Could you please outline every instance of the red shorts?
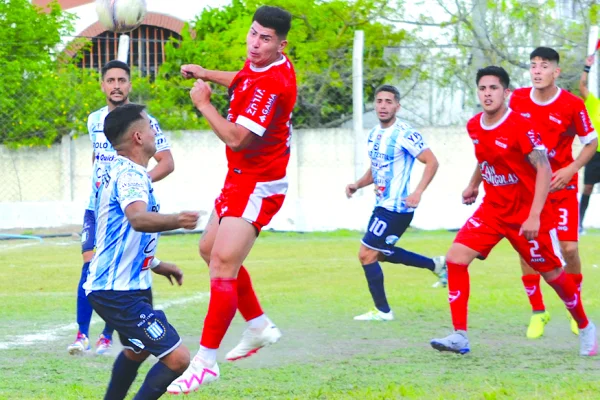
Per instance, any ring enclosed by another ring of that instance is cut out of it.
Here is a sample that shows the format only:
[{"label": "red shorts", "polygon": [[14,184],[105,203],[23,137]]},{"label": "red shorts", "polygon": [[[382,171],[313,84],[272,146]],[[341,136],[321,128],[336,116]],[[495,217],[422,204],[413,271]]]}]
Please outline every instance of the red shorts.
[{"label": "red shorts", "polygon": [[279,180],[268,182],[260,182],[246,181],[239,179],[226,179],[225,183],[220,195],[215,201],[215,210],[219,218],[228,217],[236,217],[243,218],[254,226],[258,232],[271,221],[273,217],[280,209],[287,193],[288,183],[287,176]]},{"label": "red shorts", "polygon": [[549,195],[549,199],[555,214],[558,237],[560,241],[572,241],[577,242],[579,239],[579,204],[576,191],[570,191],[563,190]]},{"label": "red shorts", "polygon": [[[546,272],[564,266],[557,234],[555,229],[541,229],[536,239],[528,241],[523,235],[519,235],[521,224],[509,224],[501,221],[488,213],[484,213],[480,207],[467,221],[457,234],[454,242],[462,244],[478,252],[483,259],[487,258],[491,250],[502,238],[506,237],[513,247],[532,268],[539,272]],[[541,227],[551,226],[551,221],[541,221]],[[541,219],[552,218],[548,216]]]}]

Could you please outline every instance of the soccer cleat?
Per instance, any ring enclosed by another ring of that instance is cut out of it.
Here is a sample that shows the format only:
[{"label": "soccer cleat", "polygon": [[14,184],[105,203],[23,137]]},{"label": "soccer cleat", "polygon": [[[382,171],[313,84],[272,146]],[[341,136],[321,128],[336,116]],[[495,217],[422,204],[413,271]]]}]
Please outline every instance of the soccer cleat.
[{"label": "soccer cleat", "polygon": [[82,334],[83,333],[78,332],[76,339],[73,343],[69,345],[67,349],[69,354],[74,355],[81,355],[90,350],[91,348],[89,341],[86,335]]},{"label": "soccer cleat", "polygon": [[168,393],[176,395],[181,394],[187,394],[198,390],[202,386],[213,382],[219,379],[220,371],[217,363],[216,362],[211,366],[197,355],[196,355],[184,373],[170,384],[167,389]]},{"label": "soccer cleat", "polygon": [[547,311],[539,313],[535,313],[531,316],[529,325],[526,334],[527,338],[531,339],[535,339],[539,338],[544,335],[544,330],[545,326],[550,320],[550,313]]},{"label": "soccer cleat", "polygon": [[439,351],[447,351],[457,353],[462,355],[468,353],[470,350],[469,341],[467,336],[466,331],[456,331],[445,338],[437,339],[432,339],[430,343],[433,348]]},{"label": "soccer cleat", "polygon": [[435,266],[433,273],[438,276],[439,280],[433,287],[446,287],[448,282],[447,275],[447,269],[446,258],[443,256],[439,256],[437,257],[433,257],[433,259]]},{"label": "soccer cleat", "polygon": [[100,355],[107,354],[110,350],[112,346],[112,339],[108,338],[107,338],[102,334],[101,334],[98,339],[96,343],[96,354]]},{"label": "soccer cleat", "polygon": [[390,321],[394,320],[394,315],[392,310],[386,313],[381,311],[376,308],[364,314],[359,315],[354,317],[354,320],[361,321]]},{"label": "soccer cleat", "polygon": [[226,354],[226,360],[230,361],[234,361],[252,356],[254,354],[260,349],[275,343],[281,338],[282,334],[280,330],[270,321],[263,329],[255,329],[247,328],[243,333],[242,338],[238,345]]},{"label": "soccer cleat", "polygon": [[580,345],[580,356],[596,356],[598,352],[598,345],[596,333],[596,329],[595,325],[591,322],[589,322],[588,327],[584,328],[579,331]]},{"label": "soccer cleat", "polygon": [[577,322],[575,321],[570,313],[568,313],[568,318],[569,316],[571,330],[575,335],[579,335],[579,330]]}]

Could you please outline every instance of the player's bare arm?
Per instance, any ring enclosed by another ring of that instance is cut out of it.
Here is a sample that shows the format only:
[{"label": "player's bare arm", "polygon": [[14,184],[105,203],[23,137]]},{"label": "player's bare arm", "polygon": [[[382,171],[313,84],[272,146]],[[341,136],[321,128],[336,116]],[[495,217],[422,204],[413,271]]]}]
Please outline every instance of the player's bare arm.
[{"label": "player's bare arm", "polygon": [[157,182],[161,180],[170,174],[174,171],[174,162],[172,154],[170,150],[166,150],[158,152],[153,156],[157,163],[154,168],[148,172],[152,182]]},{"label": "player's bare arm", "polygon": [[229,87],[235,76],[237,75],[238,71],[227,71],[209,70],[202,67],[198,65],[193,64],[181,65],[181,73],[184,78],[189,79],[200,79],[218,84],[227,87]]},{"label": "player's bare arm", "polygon": [[528,156],[528,161],[537,169],[536,177],[534,195],[529,215],[527,219],[523,224],[521,228],[521,232],[527,240],[532,240],[536,238],[539,232],[541,212],[548,196],[552,171],[547,156],[546,150],[540,150],[534,149]]},{"label": "player's bare arm", "polygon": [[[579,83],[579,89],[582,96],[584,100],[586,100],[589,94],[588,85],[588,78],[589,74],[588,71],[584,70],[581,75]],[[590,67],[593,65],[594,61],[594,55],[592,55],[587,57],[585,61],[585,65],[586,67]]]},{"label": "player's bare arm", "polygon": [[151,270],[155,273],[166,277],[173,286],[173,278],[180,287],[183,282],[183,273],[175,264],[162,261],[160,261],[158,265]]},{"label": "player's bare arm", "polygon": [[244,149],[251,143],[255,136],[250,130],[240,125],[230,122],[219,114],[215,107],[210,102],[211,90],[207,83],[200,79],[195,82],[190,92],[190,96],[195,107],[200,111],[209,123],[212,129],[219,138],[223,142],[234,151],[239,151]]},{"label": "player's bare arm", "polygon": [[371,168],[369,168],[362,177],[358,179],[355,183],[348,184],[345,190],[347,198],[351,198],[354,193],[358,190],[371,184],[374,182]]},{"label": "player's bare arm", "polygon": [[473,204],[476,200],[478,196],[479,191],[479,187],[482,183],[482,179],[481,170],[479,164],[477,164],[472,176],[467,187],[462,194],[462,198],[463,204],[468,205]]},{"label": "player's bare arm", "polygon": [[195,228],[199,217],[199,213],[186,211],[175,214],[162,214],[147,211],[147,203],[140,201],[136,201],[125,207],[125,215],[129,221],[134,230],[141,232],[146,232],[151,233],[167,231],[182,228],[191,230]]},{"label": "player's bare arm", "polygon": [[556,171],[552,175],[552,179],[550,189],[551,192],[563,189],[570,181],[573,176],[593,158],[597,151],[598,143],[598,139],[596,138],[584,145],[576,159],[569,165]]},{"label": "player's bare arm", "polygon": [[404,200],[408,207],[416,208],[420,202],[422,194],[428,186],[437,172],[439,165],[438,160],[430,149],[423,150],[416,159],[425,164],[425,168],[421,179],[415,190],[408,196]]}]

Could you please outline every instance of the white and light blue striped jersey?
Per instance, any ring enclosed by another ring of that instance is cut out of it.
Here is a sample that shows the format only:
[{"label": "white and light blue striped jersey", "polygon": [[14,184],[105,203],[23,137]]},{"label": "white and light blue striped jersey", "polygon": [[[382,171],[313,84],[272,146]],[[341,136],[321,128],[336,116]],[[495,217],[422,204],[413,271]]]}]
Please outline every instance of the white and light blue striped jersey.
[{"label": "white and light blue striped jersey", "polygon": [[[105,136],[103,131],[104,121],[109,112],[107,105],[89,115],[87,124],[89,136],[93,146],[94,160],[92,178],[92,188],[87,208],[89,210],[94,210],[95,206],[96,192],[106,166],[113,162],[117,155],[115,150]],[[149,115],[151,126],[156,131],[156,153],[166,150],[170,150],[170,146],[159,125],[156,119]]]},{"label": "white and light blue striped jersey", "polygon": [[125,291],[130,290],[144,290],[151,287],[152,279],[150,265],[155,253],[159,234],[139,232],[134,230],[124,212],[127,206],[136,201],[141,201],[147,203],[147,210],[151,212],[159,212],[160,207],[154,195],[151,181],[145,168],[121,156],[116,156],[111,167],[106,170],[102,178],[98,193],[95,212],[96,218],[96,251],[90,264],[88,277],[83,286],[87,293],[92,291],[109,290]]},{"label": "white and light blue striped jersey", "polygon": [[376,206],[385,208],[390,211],[402,213],[413,212],[414,208],[407,207],[403,201],[410,193],[410,178],[415,159],[423,151],[428,148],[422,136],[407,123],[397,119],[393,126],[383,129],[379,124],[370,131],[368,138],[368,153],[371,160],[371,170],[377,195]]}]

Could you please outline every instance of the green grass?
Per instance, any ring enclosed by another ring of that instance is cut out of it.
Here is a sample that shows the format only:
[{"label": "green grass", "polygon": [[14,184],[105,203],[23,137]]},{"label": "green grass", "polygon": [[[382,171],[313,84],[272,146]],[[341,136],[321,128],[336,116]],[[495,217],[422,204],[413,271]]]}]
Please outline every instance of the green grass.
[{"label": "green grass", "polygon": [[[255,357],[232,364],[221,362],[221,380],[186,398],[193,399],[347,399],[596,399],[600,397],[600,359],[584,359],[578,356],[578,338],[571,334],[564,306],[547,285],[543,286],[547,307],[553,316],[544,337],[534,342],[524,337],[530,311],[521,281],[517,257],[506,242],[502,242],[485,262],[475,262],[470,268],[472,284],[469,325],[472,353],[464,356],[438,353],[429,347],[429,339],[446,335],[451,327],[445,290],[431,288],[436,278],[427,271],[384,263],[387,293],[397,319],[388,323],[355,322],[352,317],[371,308],[371,302],[357,255],[360,233],[343,231],[332,233],[301,234],[264,232],[246,263],[265,309],[285,334],[279,344],[260,351]],[[43,332],[75,322],[75,291],[81,267],[78,243],[65,238],[19,248],[27,241],[0,242],[0,399],[102,399],[114,358],[97,356],[69,357],[65,348],[74,338],[75,330],[62,329],[50,340],[2,349],[2,344],[18,341],[20,336]],[[197,235],[162,237],[158,253],[161,259],[177,262],[185,272],[184,287],[171,287],[167,281],[155,275],[155,302],[159,304],[197,296],[199,300],[169,307],[165,313],[182,336],[186,345],[195,353],[208,302],[196,295],[209,291],[207,271],[197,255]],[[582,238],[581,249],[585,276],[583,297],[589,316],[599,322],[600,269],[597,251],[600,235],[592,233]],[[453,233],[410,231],[398,244],[408,249],[431,256],[445,253],[454,237]],[[237,316],[219,351],[220,361],[227,350],[236,344],[245,325]],[[140,371],[129,398],[135,393],[152,362],[152,358]],[[95,339],[103,326],[98,322],[91,326],[91,339]]]}]

